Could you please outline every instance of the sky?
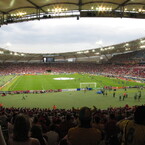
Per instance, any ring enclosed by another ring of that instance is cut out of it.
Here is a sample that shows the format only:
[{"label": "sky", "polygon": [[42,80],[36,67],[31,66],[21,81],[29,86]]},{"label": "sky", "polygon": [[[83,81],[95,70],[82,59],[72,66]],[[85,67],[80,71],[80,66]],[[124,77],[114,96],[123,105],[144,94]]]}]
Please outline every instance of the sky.
[{"label": "sky", "polygon": [[42,20],[38,21],[38,20],[26,22],[10,24],[8,25],[4,25],[0,27],[0,48],[4,48],[10,50],[18,52],[31,53],[56,53],[71,52],[85,50],[98,48],[102,47],[121,43],[134,40],[145,37],[145,19],[138,19],[116,18],[81,18],[78,20],[75,18],[59,18],[57,19],[50,19]]}]

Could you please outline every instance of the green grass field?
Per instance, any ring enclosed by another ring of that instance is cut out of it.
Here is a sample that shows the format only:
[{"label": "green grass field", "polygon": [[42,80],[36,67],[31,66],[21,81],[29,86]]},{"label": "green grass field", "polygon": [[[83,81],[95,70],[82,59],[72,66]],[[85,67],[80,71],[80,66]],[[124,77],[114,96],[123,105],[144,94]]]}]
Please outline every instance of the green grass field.
[{"label": "green grass field", "polygon": [[38,94],[28,94],[24,95],[27,96],[25,100],[22,99],[23,95],[23,94],[13,95],[9,95],[2,97],[1,95],[0,99],[0,103],[1,103],[6,107],[25,107],[32,108],[36,107],[43,108],[48,108],[52,109],[52,106],[55,105],[59,108],[63,109],[61,108],[69,109],[73,107],[78,108],[85,106],[91,107],[95,106],[98,108],[105,109],[110,106],[115,107],[125,106],[127,104],[131,106],[145,104],[145,90],[142,90],[142,97],[140,101],[136,100],[134,100],[134,94],[139,91],[136,89],[131,89],[127,90],[128,94],[128,98],[127,98],[123,101],[119,101],[119,95],[124,93],[124,90],[117,90],[116,92],[116,96],[117,97],[113,98],[113,91],[108,91],[108,94],[103,96],[102,94],[97,94],[95,90],[91,91],[87,91],[85,94],[84,91],[63,92],[54,93]]},{"label": "green grass field", "polygon": [[[119,97],[121,94],[122,96],[125,91],[124,89],[120,89],[116,91],[116,96],[117,97],[113,98],[113,91],[109,91],[108,90],[107,95],[97,94],[97,90],[88,91],[85,93],[84,91],[80,91],[60,92],[55,93],[33,94],[25,94],[25,100],[22,99],[23,95],[24,94],[7,95],[3,97],[1,95],[0,99],[0,103],[4,105],[6,107],[27,107],[32,108],[37,107],[44,108],[48,108],[52,109],[52,105],[57,105],[58,108],[62,108],[69,109],[73,107],[78,108],[85,106],[91,107],[95,106],[98,108],[104,109],[111,106],[113,107],[117,107],[124,106],[127,104],[131,106],[136,105],[140,105],[145,104],[145,90],[141,90],[142,92],[142,96],[140,101],[136,100],[134,100],[134,97],[135,93],[138,93],[138,89],[127,89],[127,92],[129,97],[127,98],[123,101],[119,101]],[[16,76],[18,77],[12,76],[6,76],[2,79],[0,81],[4,83],[4,79],[8,80],[12,80],[1,90],[4,91],[27,90],[38,90],[59,89],[65,89],[78,88],[80,87],[80,83],[95,82],[97,83],[97,88],[100,88],[106,85],[109,86],[119,86],[117,87],[125,86],[129,86],[144,85],[144,84],[116,79],[103,77],[104,76],[92,76],[85,74],[86,75],[78,74],[62,74],[58,75],[30,75]],[[75,78],[72,80],[54,80],[54,78]]]},{"label": "green grass field", "polygon": [[[18,76],[2,89],[2,91],[9,91],[28,90],[40,90],[59,89],[67,89],[80,88],[80,83],[95,82],[96,82],[97,86],[95,87],[100,88],[101,88],[104,86],[112,86],[116,87],[116,86],[120,87],[125,86],[130,86],[143,85],[145,84],[134,82],[133,82],[122,80],[111,78],[100,76],[91,76],[87,74],[61,74],[57,75],[26,75]],[[73,80],[54,80],[54,78],[73,78]],[[89,86],[92,87],[94,86]],[[9,75],[8,77],[10,77]],[[5,78],[6,80],[6,77]]]}]

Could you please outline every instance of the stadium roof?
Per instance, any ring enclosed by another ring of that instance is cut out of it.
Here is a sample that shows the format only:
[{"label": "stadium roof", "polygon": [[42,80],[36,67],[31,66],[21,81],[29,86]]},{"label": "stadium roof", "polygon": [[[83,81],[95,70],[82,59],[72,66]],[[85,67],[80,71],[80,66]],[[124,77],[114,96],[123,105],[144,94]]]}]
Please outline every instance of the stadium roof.
[{"label": "stadium roof", "polygon": [[80,17],[118,17],[139,18],[145,18],[145,0],[58,0],[8,0],[0,0],[0,25],[17,22],[26,21],[37,19],[41,19],[61,17],[69,17],[76,16],[78,20],[79,18]]},{"label": "stadium roof", "polygon": [[53,58],[56,60],[61,61],[68,61],[69,59],[73,59],[78,62],[83,61],[89,61],[98,62],[99,64],[100,59],[108,59],[110,56],[110,58],[114,55],[118,54],[131,52],[139,50],[145,50],[145,38],[141,38],[143,39],[139,39],[132,41],[115,45],[105,47],[89,50],[81,51],[66,53],[42,54],[37,54],[23,53],[15,52],[7,50],[0,48],[0,62],[38,62],[43,62],[43,59],[44,57]]},{"label": "stadium roof", "polygon": [[[138,18],[145,19],[145,0],[0,0],[0,26],[7,24],[33,20],[57,18],[70,17],[75,17],[79,20],[79,17],[117,17]],[[65,60],[73,58],[78,61],[82,58],[87,61],[92,59],[96,61],[96,58],[100,59],[101,55],[106,57],[110,55],[132,51],[144,49],[145,45],[145,38],[144,38],[133,41],[119,44],[95,49],[75,52],[66,53],[44,54],[46,55],[40,54],[34,54],[20,53],[7,50],[0,48],[0,62],[36,62],[41,62],[44,57],[53,57],[58,60]]]}]

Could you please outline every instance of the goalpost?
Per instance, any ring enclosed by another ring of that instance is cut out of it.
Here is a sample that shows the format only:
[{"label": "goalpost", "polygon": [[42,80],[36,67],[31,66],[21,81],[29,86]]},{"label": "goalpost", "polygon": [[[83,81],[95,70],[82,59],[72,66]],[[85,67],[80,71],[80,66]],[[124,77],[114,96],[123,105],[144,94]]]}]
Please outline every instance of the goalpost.
[{"label": "goalpost", "polygon": [[97,83],[95,82],[88,82],[84,83],[80,83],[80,88],[96,88]]}]

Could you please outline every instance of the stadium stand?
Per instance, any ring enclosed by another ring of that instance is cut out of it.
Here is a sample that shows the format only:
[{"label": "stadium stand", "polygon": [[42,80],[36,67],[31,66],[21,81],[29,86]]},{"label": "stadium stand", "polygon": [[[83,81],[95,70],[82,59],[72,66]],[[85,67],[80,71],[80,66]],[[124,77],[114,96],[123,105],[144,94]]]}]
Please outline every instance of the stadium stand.
[{"label": "stadium stand", "polygon": [[136,51],[128,53],[118,55],[114,55],[110,60],[111,63],[118,64],[140,64],[145,63],[145,50],[139,50],[141,51]]},{"label": "stadium stand", "polygon": [[145,64],[105,64],[99,64],[93,63],[89,62],[91,63],[51,63],[45,64],[37,63],[32,64],[24,63],[20,63],[16,64],[12,63],[4,63],[0,64],[0,75],[13,74],[30,74],[43,73],[47,73],[47,70],[51,70],[51,72],[64,73],[80,72],[91,73],[97,73],[101,74],[110,75],[126,76],[139,77],[144,78],[145,76]]}]

